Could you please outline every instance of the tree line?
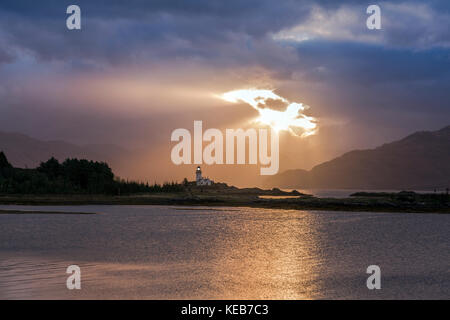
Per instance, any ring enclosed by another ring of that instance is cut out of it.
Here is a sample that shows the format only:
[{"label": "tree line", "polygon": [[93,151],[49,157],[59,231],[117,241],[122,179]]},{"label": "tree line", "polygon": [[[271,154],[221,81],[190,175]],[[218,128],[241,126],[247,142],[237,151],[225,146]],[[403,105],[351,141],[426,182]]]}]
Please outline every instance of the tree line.
[{"label": "tree line", "polygon": [[14,168],[9,162],[5,154],[0,151],[0,193],[5,194],[96,194],[119,195],[162,192],[179,192],[184,190],[183,185],[175,182],[160,184],[153,184],[131,181],[127,181],[116,177],[107,163],[103,162],[91,161],[83,159],[67,159],[61,163],[53,157],[47,161],[40,164],[37,168],[33,169]]}]

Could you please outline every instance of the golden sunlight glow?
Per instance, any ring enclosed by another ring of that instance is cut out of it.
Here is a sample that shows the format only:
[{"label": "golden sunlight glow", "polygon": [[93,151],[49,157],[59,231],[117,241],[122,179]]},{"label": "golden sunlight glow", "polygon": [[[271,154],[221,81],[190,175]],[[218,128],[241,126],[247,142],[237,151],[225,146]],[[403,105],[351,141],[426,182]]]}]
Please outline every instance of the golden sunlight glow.
[{"label": "golden sunlight glow", "polygon": [[[244,89],[242,90],[236,90],[225,93],[219,97],[229,102],[236,103],[240,101],[244,102],[250,105],[259,112],[259,116],[254,121],[261,124],[268,125],[278,132],[283,130],[291,133],[297,136],[305,137],[315,134],[317,130],[316,118],[302,114],[303,111],[309,108],[301,103],[291,102],[273,92],[273,90],[251,89]],[[282,111],[273,109],[267,104],[272,101],[282,105],[284,110]]]}]

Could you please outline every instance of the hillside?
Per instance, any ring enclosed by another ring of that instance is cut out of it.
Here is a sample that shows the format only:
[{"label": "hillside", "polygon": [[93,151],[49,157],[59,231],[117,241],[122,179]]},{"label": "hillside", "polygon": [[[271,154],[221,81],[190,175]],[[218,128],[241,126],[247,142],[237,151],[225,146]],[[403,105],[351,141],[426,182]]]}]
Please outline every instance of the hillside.
[{"label": "hillside", "polygon": [[25,168],[32,168],[38,166],[41,162],[53,157],[61,161],[67,158],[83,158],[98,161],[104,161],[112,164],[113,167],[120,167],[121,159],[128,154],[128,151],[120,147],[113,145],[91,145],[81,146],[61,141],[43,141],[35,139],[23,134],[2,132],[0,130],[0,151],[2,151],[8,156],[8,160],[16,167]]},{"label": "hillside", "polygon": [[348,189],[430,189],[450,187],[450,125],[440,130],[431,132],[417,132],[397,141],[383,145],[374,149],[352,151],[332,160],[318,165],[309,171],[303,170],[289,170],[267,179],[264,185],[286,188],[325,188]]}]

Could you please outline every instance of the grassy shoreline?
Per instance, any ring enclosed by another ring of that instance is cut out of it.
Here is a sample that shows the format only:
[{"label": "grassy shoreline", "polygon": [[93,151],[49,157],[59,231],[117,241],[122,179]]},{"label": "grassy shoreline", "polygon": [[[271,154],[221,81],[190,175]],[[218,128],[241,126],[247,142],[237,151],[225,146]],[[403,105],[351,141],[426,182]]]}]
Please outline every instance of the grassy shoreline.
[{"label": "grassy shoreline", "polygon": [[429,201],[413,201],[383,196],[373,197],[325,198],[319,198],[303,195],[297,198],[279,199],[263,199],[254,194],[217,194],[167,193],[154,194],[127,196],[81,195],[6,195],[0,196],[0,205],[44,205],[48,206],[67,205],[159,205],[182,206],[210,206],[245,207],[275,209],[304,210],[333,211],[391,212],[432,213],[450,214],[450,206],[449,202]]}]

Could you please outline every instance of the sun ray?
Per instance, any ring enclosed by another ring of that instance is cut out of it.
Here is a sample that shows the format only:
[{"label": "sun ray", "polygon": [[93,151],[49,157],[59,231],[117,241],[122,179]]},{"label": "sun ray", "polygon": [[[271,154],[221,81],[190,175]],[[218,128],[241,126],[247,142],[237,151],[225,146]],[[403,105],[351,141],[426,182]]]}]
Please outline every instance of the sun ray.
[{"label": "sun ray", "polygon": [[[301,113],[309,108],[302,103],[290,102],[286,99],[274,93],[273,90],[261,89],[242,89],[226,92],[220,96],[223,100],[234,103],[243,102],[248,104],[258,111],[259,115],[253,122],[269,126],[276,131],[287,131],[294,135],[304,137],[314,135],[317,131],[317,120],[313,117]],[[267,105],[268,100],[278,101],[286,105],[284,111],[276,110]]]}]

